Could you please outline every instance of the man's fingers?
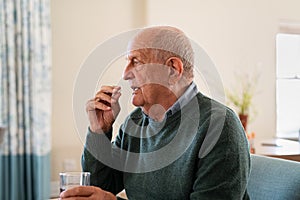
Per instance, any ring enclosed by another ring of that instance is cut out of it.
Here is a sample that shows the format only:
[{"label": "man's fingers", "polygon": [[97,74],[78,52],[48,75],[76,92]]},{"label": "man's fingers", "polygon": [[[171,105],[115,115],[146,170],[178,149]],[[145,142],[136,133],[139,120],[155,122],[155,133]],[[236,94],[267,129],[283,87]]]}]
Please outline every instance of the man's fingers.
[{"label": "man's fingers", "polygon": [[79,186],[77,187],[71,188],[61,193],[60,196],[61,199],[68,199],[73,200],[71,199],[82,200],[86,200],[87,198],[96,199],[101,199],[105,200],[112,199],[116,199],[114,195],[110,193],[105,191],[100,188],[93,186]]},{"label": "man's fingers", "polygon": [[100,91],[96,93],[94,100],[102,103],[110,107],[112,103],[113,104],[117,103],[119,98],[121,95],[120,91],[121,87],[117,86],[103,86]]},{"label": "man's fingers", "polygon": [[118,101],[121,95],[120,91],[121,87],[117,86],[103,86],[93,99],[89,100],[86,105],[86,111],[88,115],[90,126],[91,131],[99,133],[102,132],[106,132],[110,130],[111,129],[114,122],[120,111],[120,106]]},{"label": "man's fingers", "polygon": [[79,196],[84,197],[86,197],[90,196],[95,192],[95,188],[92,186],[80,186],[72,188],[71,188],[67,190],[66,190],[60,194],[60,198],[66,198]]},{"label": "man's fingers", "polygon": [[97,91],[96,96],[101,93],[111,94],[110,95],[112,94],[114,89],[118,89],[118,90],[122,88],[119,86],[102,86],[98,92]]},{"label": "man's fingers", "polygon": [[111,110],[111,107],[107,105],[103,102],[96,101],[93,99],[91,100],[90,100],[87,102],[86,109],[87,112],[91,111],[95,111],[97,109],[106,111]]},{"label": "man's fingers", "polygon": [[121,88],[119,87],[117,87],[113,89],[111,99],[111,104],[119,103],[118,102],[118,101],[121,95],[121,91],[120,93]]},{"label": "man's fingers", "polygon": [[96,101],[101,101],[99,100],[105,101],[109,103],[111,101],[111,97],[112,93],[106,93],[100,92],[102,93],[97,93],[94,99]]},{"label": "man's fingers", "polygon": [[119,99],[121,95],[120,89],[122,88],[118,87],[116,88],[114,88],[111,98],[111,106],[115,120],[120,111],[120,108]]}]

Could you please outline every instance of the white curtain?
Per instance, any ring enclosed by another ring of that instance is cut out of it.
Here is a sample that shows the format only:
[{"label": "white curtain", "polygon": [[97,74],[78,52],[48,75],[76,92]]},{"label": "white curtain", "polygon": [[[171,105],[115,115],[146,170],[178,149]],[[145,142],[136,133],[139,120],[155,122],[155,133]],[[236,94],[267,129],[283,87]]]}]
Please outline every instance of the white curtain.
[{"label": "white curtain", "polygon": [[0,186],[0,199],[7,200],[20,200],[25,199],[36,200],[47,199],[49,196],[50,174],[50,155],[51,143],[50,139],[51,115],[51,74],[50,11],[50,0],[0,0],[0,77],[0,125],[6,127],[6,132],[4,137],[4,141],[0,149],[0,171],[1,175]]}]

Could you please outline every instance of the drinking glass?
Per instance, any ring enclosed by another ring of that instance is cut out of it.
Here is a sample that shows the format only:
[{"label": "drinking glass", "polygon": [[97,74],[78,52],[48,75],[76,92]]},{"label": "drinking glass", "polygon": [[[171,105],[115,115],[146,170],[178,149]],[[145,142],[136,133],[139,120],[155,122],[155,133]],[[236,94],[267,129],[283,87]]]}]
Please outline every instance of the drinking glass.
[{"label": "drinking glass", "polygon": [[59,173],[60,179],[60,192],[62,192],[68,189],[78,186],[89,186],[90,184],[90,172],[61,172],[63,173]]}]

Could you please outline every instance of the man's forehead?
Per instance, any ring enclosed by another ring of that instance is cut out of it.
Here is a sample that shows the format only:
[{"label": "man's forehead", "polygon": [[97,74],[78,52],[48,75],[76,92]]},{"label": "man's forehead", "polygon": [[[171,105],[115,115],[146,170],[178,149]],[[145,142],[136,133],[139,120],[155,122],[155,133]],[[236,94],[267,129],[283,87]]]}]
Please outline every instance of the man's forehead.
[{"label": "man's forehead", "polygon": [[146,49],[133,49],[135,50],[131,50],[127,52],[126,58],[129,59],[134,58],[132,57],[141,58],[147,58],[147,53]]},{"label": "man's forehead", "polygon": [[131,40],[128,44],[127,49],[129,52],[132,51],[142,51],[148,48],[151,48],[150,42],[148,41],[144,41],[140,39],[135,39]]},{"label": "man's forehead", "polygon": [[138,38],[136,37],[128,43],[127,52],[126,58],[135,57],[137,57],[145,59],[150,58],[152,58],[153,54],[155,50],[161,50],[156,48],[150,43],[153,43],[149,40],[144,40],[139,37]]}]

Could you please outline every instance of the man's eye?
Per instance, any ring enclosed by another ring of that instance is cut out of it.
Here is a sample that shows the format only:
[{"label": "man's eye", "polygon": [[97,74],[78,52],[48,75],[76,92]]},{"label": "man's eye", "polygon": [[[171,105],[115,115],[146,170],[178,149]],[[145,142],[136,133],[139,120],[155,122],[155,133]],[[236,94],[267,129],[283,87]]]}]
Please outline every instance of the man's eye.
[{"label": "man's eye", "polygon": [[142,63],[138,60],[136,59],[132,59],[134,60],[132,61],[134,65],[138,65]]}]

